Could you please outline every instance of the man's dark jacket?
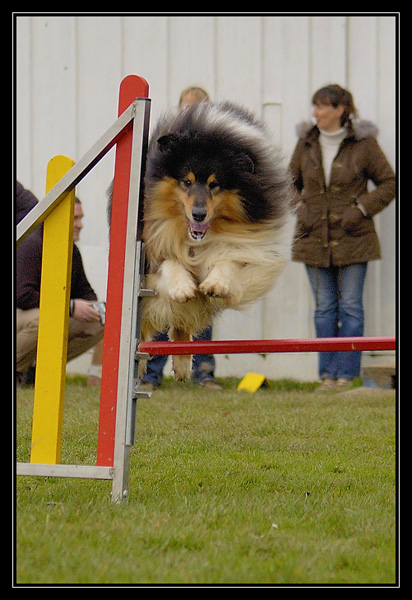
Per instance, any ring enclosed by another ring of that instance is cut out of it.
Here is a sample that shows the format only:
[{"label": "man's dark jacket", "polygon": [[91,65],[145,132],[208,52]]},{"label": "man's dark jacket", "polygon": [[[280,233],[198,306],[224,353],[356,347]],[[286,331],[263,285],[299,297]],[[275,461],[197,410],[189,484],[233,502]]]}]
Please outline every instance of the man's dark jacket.
[{"label": "man's dark jacket", "polygon": [[[16,307],[25,310],[39,308],[43,233],[43,229],[41,225],[17,248],[16,255]],[[80,252],[74,243],[73,250],[71,291],[70,297],[74,299],[81,299],[95,301],[97,297],[86,277]],[[16,183],[16,224],[29,212],[37,202],[35,196],[23,188],[22,184]]]}]

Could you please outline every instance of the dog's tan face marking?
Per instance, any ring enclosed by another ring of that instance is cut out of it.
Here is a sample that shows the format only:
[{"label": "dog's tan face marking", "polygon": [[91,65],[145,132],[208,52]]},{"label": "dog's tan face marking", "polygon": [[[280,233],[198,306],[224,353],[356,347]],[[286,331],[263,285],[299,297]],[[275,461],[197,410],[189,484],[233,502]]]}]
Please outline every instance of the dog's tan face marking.
[{"label": "dog's tan face marking", "polygon": [[214,195],[220,190],[220,187],[215,174],[211,174],[208,178],[207,181],[207,185],[213,196]]},{"label": "dog's tan face marking", "polygon": [[190,195],[190,191],[193,191],[193,184],[196,182],[196,178],[193,172],[189,171],[179,182],[179,185],[182,190],[187,191]]},{"label": "dog's tan face marking", "polygon": [[213,218],[218,204],[218,194],[220,189],[215,172],[210,174],[205,181],[199,180],[193,172],[189,171],[179,180],[177,192],[177,196],[183,207],[188,224],[188,229],[191,240],[196,241],[201,241],[205,236]]},{"label": "dog's tan face marking", "polygon": [[[189,171],[180,180],[168,177],[159,182],[152,193],[152,197],[145,211],[145,219],[155,220],[172,219],[180,219],[184,214],[185,227],[182,231],[183,237],[189,235],[191,241],[198,242],[205,238],[209,229],[215,233],[223,233],[237,224],[247,223],[247,217],[240,197],[237,190],[229,190],[221,189],[215,173],[210,174],[205,181],[199,183],[194,173]],[[198,209],[196,215],[200,220],[196,221],[193,215],[194,208]]]},{"label": "dog's tan face marking", "polygon": [[217,194],[220,188],[216,175],[213,172],[207,179],[206,183],[197,180],[195,174],[190,171],[179,181],[179,187],[194,203],[203,193],[207,193],[212,196]]}]

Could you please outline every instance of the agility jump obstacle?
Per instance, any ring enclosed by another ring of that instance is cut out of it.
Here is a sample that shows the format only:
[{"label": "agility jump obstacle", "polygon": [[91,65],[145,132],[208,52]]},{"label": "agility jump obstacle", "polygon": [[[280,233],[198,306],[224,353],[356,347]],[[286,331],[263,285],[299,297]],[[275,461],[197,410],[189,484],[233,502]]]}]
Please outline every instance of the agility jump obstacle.
[{"label": "agility jump obstacle", "polygon": [[[41,222],[45,221],[43,257],[53,251],[60,259],[43,261],[40,317],[30,463],[17,463],[16,475],[112,480],[112,498],[116,503],[127,498],[130,448],[134,443],[137,398],[151,395],[140,391],[137,377],[139,360],[155,355],[305,352],[381,350],[395,350],[395,337],[306,339],[296,340],[240,340],[197,342],[144,342],[137,345],[140,335],[140,299],[155,293],[142,287],[144,272],[144,249],[141,239],[141,188],[148,137],[150,105],[147,82],[142,78],[130,74],[120,84],[118,120],[76,164],[66,157],[56,157],[49,162],[46,195],[17,226],[17,244],[21,243]],[[100,410],[96,465],[74,465],[60,464],[61,437],[67,345],[68,305],[70,294],[70,266],[73,229],[74,188],[115,144],[116,151],[109,254],[106,319],[104,337]]]},{"label": "agility jump obstacle", "polygon": [[[137,390],[136,375],[137,371],[136,342],[140,335],[138,313],[141,296],[151,294],[140,287],[143,259],[143,253],[139,229],[139,206],[149,126],[150,102],[148,96],[149,86],[143,78],[131,75],[121,81],[119,96],[118,119],[76,164],[66,157],[56,157],[50,162],[59,165],[58,174],[48,177],[46,195],[17,226],[16,240],[18,245],[45,220],[43,256],[52,252],[59,254],[59,260],[51,263],[43,260],[40,321],[47,322],[47,315],[53,317],[53,330],[39,326],[37,361],[30,463],[17,463],[16,475],[71,477],[112,480],[112,497],[115,502],[127,497],[129,451],[134,439],[134,415],[137,396],[148,396]],[[104,339],[102,382],[97,455],[96,465],[72,465],[60,464],[61,433],[67,348],[68,306],[70,295],[70,265],[72,244],[74,188],[115,144],[116,149],[109,256],[106,319]],[[52,340],[52,350],[46,350],[42,340]]]}]

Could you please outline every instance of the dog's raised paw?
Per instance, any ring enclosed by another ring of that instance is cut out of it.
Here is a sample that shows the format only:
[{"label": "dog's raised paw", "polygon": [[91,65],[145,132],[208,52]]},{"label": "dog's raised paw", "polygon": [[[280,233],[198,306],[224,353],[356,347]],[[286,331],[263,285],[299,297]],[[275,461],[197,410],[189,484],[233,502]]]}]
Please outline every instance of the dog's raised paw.
[{"label": "dog's raised paw", "polygon": [[196,286],[194,281],[187,280],[183,281],[177,281],[172,284],[169,288],[168,293],[171,299],[177,302],[181,303],[185,303],[194,298],[196,290]]},{"label": "dog's raised paw", "polygon": [[228,285],[221,281],[215,281],[207,278],[203,283],[199,285],[199,290],[202,294],[207,295],[213,296],[215,297],[226,298],[230,296],[230,290]]}]

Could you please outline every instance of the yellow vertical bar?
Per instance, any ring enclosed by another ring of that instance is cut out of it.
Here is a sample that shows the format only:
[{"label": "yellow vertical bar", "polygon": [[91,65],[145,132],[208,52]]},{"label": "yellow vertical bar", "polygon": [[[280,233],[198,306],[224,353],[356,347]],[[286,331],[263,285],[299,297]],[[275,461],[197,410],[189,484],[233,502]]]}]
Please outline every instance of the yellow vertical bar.
[{"label": "yellow vertical bar", "polygon": [[[75,190],[62,194],[62,200],[44,222],[42,268],[40,298],[40,308],[32,432],[31,463],[56,464],[60,462],[66,363],[72,257]],[[64,156],[55,156],[48,162],[46,192],[47,194],[75,163],[72,159]]]}]

